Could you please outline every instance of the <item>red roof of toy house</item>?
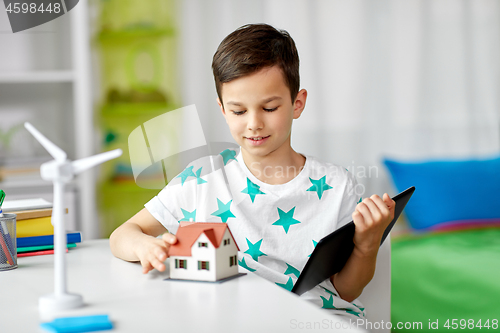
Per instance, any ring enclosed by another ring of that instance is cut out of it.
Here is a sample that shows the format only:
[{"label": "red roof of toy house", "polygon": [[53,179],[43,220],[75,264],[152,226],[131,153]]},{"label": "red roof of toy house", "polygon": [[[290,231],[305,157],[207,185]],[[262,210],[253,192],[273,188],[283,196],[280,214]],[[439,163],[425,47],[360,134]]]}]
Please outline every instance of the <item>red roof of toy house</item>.
[{"label": "red roof of toy house", "polygon": [[[215,248],[219,247],[226,229],[229,230],[230,236],[234,239],[228,226],[226,223],[189,222],[185,222],[181,222],[178,230],[176,234],[177,242],[169,247],[169,256],[191,256],[191,247],[203,232]],[[235,241],[237,249],[239,249]]]}]

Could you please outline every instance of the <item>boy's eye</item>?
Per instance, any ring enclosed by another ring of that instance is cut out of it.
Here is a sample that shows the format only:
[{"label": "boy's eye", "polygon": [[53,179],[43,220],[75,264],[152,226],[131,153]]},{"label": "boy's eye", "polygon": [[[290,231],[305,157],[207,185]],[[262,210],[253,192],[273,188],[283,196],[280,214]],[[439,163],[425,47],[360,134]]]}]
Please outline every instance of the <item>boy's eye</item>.
[{"label": "boy's eye", "polygon": [[[276,111],[278,107],[274,107],[276,108],[263,108],[263,110],[267,112],[271,112]],[[245,110],[241,111],[232,111],[233,114],[239,116],[237,115],[242,115],[247,111]]]}]

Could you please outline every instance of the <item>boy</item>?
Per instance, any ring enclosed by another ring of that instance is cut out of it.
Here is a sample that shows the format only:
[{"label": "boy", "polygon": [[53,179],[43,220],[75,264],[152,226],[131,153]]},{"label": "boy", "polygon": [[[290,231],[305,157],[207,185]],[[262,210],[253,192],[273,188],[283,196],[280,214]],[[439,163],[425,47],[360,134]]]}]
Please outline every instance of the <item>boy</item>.
[{"label": "boy", "polygon": [[386,193],[382,198],[375,195],[357,204],[359,197],[355,193],[356,180],[345,169],[296,152],[291,148],[290,139],[292,120],[300,117],[306,103],[307,91],[299,88],[299,58],[294,42],[288,33],[264,24],[243,26],[226,37],[219,46],[214,56],[212,65],[218,97],[217,101],[234,139],[240,146],[239,150],[226,150],[215,156],[202,158],[191,163],[179,176],[173,180],[137,214],[114,231],[110,238],[113,255],[128,261],[141,261],[144,274],[153,269],[164,271],[169,246],[176,242],[175,233],[180,221],[221,222],[228,224],[240,249],[238,264],[290,291],[318,241],[325,236],[353,219],[356,226],[354,238],[355,248],[343,270],[302,296],[322,307],[356,317],[364,317],[364,309],[356,299],[374,275],[377,253],[383,232],[393,217],[395,204]]}]

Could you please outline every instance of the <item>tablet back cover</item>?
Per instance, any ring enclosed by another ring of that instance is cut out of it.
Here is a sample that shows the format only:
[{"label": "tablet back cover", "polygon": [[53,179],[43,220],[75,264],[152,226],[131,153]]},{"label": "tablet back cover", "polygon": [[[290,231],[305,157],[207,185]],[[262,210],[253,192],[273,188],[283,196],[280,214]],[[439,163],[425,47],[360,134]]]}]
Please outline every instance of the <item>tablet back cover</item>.
[{"label": "tablet back cover", "polygon": [[[336,230],[319,241],[304,268],[293,288],[291,292],[301,295],[313,288],[320,283],[338,272],[342,269],[350,256],[354,248],[353,240],[355,227],[352,221]],[[383,243],[409,200],[416,187],[411,187],[392,198],[396,203],[394,218],[386,229],[381,240],[381,244]]]}]

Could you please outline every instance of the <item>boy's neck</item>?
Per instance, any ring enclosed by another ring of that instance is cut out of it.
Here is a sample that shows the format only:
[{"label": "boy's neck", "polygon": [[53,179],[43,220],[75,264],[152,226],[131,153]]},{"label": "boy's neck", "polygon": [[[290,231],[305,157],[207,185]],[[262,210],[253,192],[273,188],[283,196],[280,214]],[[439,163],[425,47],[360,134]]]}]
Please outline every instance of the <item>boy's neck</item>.
[{"label": "boy's neck", "polygon": [[283,151],[277,150],[263,157],[249,154],[246,150],[242,149],[242,154],[244,162],[248,169],[256,178],[265,183],[273,185],[284,184],[295,178],[302,170],[305,164],[306,158],[289,147],[289,149]]}]

